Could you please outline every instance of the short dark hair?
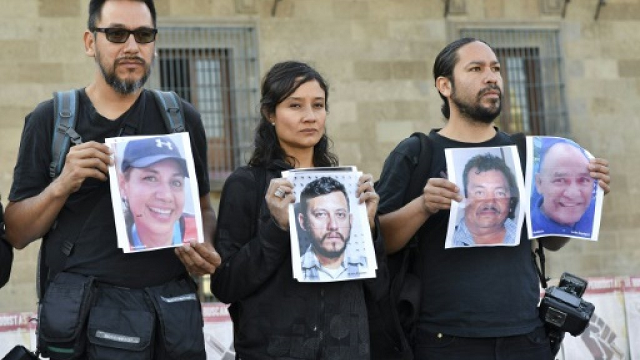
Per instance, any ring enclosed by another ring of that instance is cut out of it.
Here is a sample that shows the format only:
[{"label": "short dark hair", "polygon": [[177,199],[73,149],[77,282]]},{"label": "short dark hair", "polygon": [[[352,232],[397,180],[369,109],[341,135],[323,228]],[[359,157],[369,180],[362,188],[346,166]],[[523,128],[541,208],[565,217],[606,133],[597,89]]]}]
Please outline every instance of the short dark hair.
[{"label": "short dark hair", "polygon": [[[470,37],[466,37],[454,41],[448,44],[437,56],[434,62],[433,71],[434,81],[438,79],[438,77],[446,77],[451,83],[452,88],[454,84],[454,75],[453,71],[455,66],[459,61],[458,50],[465,45],[474,42],[481,42],[492,48],[489,44],[482,40]],[[450,116],[450,108],[448,99],[438,92],[443,102],[441,109],[442,113],[447,120]]]},{"label": "short dark hair", "polygon": [[308,208],[307,201],[316,197],[329,194],[336,191],[341,191],[344,195],[347,202],[347,206],[349,207],[349,198],[347,194],[345,186],[340,182],[330,177],[325,176],[312,181],[307,184],[301,193],[300,198],[300,211],[305,217]]},{"label": "short dark hair", "polygon": [[[90,0],[89,6],[87,27],[91,31],[96,28],[96,24],[100,18],[102,9],[104,5],[108,0]],[[152,17],[153,27],[156,28],[156,18],[157,18],[154,0],[130,0],[133,1],[139,1],[145,3],[149,9]]]},{"label": "short dark hair", "polygon": [[507,165],[503,158],[487,153],[473,156],[467,163],[463,171],[463,183],[465,199],[468,196],[467,192],[469,172],[475,168],[475,173],[478,174],[493,170],[500,171],[504,176],[507,181],[511,195],[509,213],[508,217],[512,219],[515,217],[515,210],[519,202],[519,197],[513,195],[518,194],[518,189],[515,177]]},{"label": "short dark hair", "polygon": [[[310,81],[316,81],[325,93],[325,107],[328,112],[329,85],[317,71],[307,64],[295,61],[284,61],[276,64],[268,71],[263,80],[261,89],[260,112],[260,120],[255,131],[254,146],[254,151],[248,163],[252,166],[266,166],[271,160],[287,160],[288,156],[280,146],[275,130],[268,117],[276,112],[276,107],[298,89],[301,85]],[[331,141],[325,132],[319,142],[314,146],[313,165],[317,167],[328,166],[334,166],[338,164],[337,157],[329,151]],[[295,163],[297,159],[288,159]]]}]

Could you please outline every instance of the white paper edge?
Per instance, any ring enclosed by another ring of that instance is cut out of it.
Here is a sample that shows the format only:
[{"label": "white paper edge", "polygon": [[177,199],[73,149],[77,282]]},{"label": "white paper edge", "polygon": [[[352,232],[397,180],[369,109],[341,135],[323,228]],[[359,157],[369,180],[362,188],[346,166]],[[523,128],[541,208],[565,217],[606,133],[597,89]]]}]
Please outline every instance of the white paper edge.
[{"label": "white paper edge", "polygon": [[175,138],[178,137],[183,146],[183,153],[189,175],[189,181],[197,234],[197,243],[204,243],[203,227],[199,196],[199,192],[191,146],[190,137],[188,132],[182,132],[180,133],[151,135],[108,138],[105,139],[105,144],[109,146],[113,152],[111,156],[114,164],[108,167],[112,206],[116,226],[117,242],[118,248],[121,248],[124,253],[133,253],[151,251],[182,246],[184,244],[171,245],[163,247],[157,247],[132,251],[130,246],[125,224],[120,196],[120,191],[118,183],[116,170],[117,162],[115,158],[115,146],[117,143],[146,138],[165,137]]},{"label": "white paper edge", "polygon": [[[368,261],[367,272],[360,274],[359,278],[345,279],[337,279],[330,281],[304,280],[302,273],[299,246],[295,239],[298,239],[297,228],[295,224],[295,217],[294,204],[299,201],[299,194],[295,193],[296,200],[288,206],[290,239],[292,262],[292,270],[294,279],[300,282],[311,283],[317,283],[347,281],[352,281],[376,277],[376,271],[378,267],[372,236],[370,231],[364,231],[365,241],[365,253]],[[321,176],[332,176],[337,171],[347,171],[354,172],[357,178],[361,176],[362,172],[357,171],[355,166],[341,166],[343,167],[333,168],[311,168],[314,175]],[[368,224],[368,218],[365,204],[356,203],[355,208],[353,205],[351,211],[354,216],[358,216],[360,224]],[[304,169],[295,169],[282,172],[282,177],[289,180],[294,174],[310,170],[309,167]]]},{"label": "white paper edge", "polygon": [[[604,196],[604,190],[598,185],[596,190],[595,207],[593,222],[593,226],[590,237],[582,236],[575,234],[553,233],[544,233],[536,235],[532,234],[532,228],[530,210],[531,212],[531,203],[527,208],[527,226],[529,239],[553,236],[569,237],[575,239],[593,241],[598,241]],[[531,180],[533,168],[533,138],[555,138],[565,140],[571,140],[566,138],[550,136],[526,136],[527,156],[527,173],[526,177],[527,181],[527,194],[529,200],[533,190],[533,185]],[[589,151],[581,147],[589,159],[593,159],[594,157]]]},{"label": "white paper edge", "polygon": [[[519,194],[519,210],[517,215],[516,228],[516,237],[513,244],[501,244],[479,245],[471,247],[452,247],[456,223],[456,216],[461,206],[459,202],[452,200],[451,205],[450,214],[445,241],[445,249],[475,248],[488,247],[514,247],[520,244],[520,235],[525,215],[525,211],[528,207],[529,201],[528,197],[524,196],[525,189],[517,147],[514,145],[507,146],[470,148],[451,148],[445,149],[445,157],[448,176],[448,180],[454,183],[458,183],[453,157],[453,152],[460,150],[467,151],[477,149],[479,153],[487,149],[497,149],[502,148],[511,152],[512,157],[515,169],[514,174]],[[460,195],[463,195],[464,191],[460,186]]]}]

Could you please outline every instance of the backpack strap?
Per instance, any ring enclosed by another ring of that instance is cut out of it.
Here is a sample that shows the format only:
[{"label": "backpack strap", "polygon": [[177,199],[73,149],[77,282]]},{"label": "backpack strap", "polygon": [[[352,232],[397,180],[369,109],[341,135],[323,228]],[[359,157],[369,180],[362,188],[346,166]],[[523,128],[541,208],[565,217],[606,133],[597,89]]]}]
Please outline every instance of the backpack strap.
[{"label": "backpack strap", "polygon": [[[418,267],[420,240],[428,229],[424,223],[411,238],[405,247],[397,253],[389,256],[388,261],[389,271],[394,273],[391,285],[391,292],[395,298],[399,320],[407,340],[412,338],[420,306],[421,293],[417,271]],[[431,166],[432,148],[427,135],[417,131],[410,136],[417,137],[420,142],[420,150],[415,160],[416,164],[412,172],[403,203],[406,204],[422,194],[429,177],[429,171]]]},{"label": "backpack strap", "polygon": [[172,133],[185,132],[182,103],[178,95],[172,91],[168,91],[152,90],[157,103],[165,110],[161,112],[167,129]]},{"label": "backpack strap", "polygon": [[[539,241],[537,241],[537,248],[532,254],[532,259],[536,268],[542,287],[546,289],[548,286],[546,274],[545,269],[545,258],[543,244]],[[539,266],[536,260],[536,254],[539,259]]]},{"label": "backpack strap", "polygon": [[520,132],[521,133],[517,133],[510,135],[510,137],[512,141],[516,146],[519,154],[521,167],[522,171],[525,172],[526,164],[526,136],[524,133]]},{"label": "backpack strap", "polygon": [[416,132],[411,135],[411,137],[417,137],[420,142],[420,149],[416,161],[416,165],[411,175],[409,186],[405,194],[404,203],[408,203],[418,196],[423,193],[423,190],[428,180],[428,175],[431,165],[431,145],[428,136],[425,134],[420,132]]},{"label": "backpack strap", "polygon": [[[82,137],[74,130],[77,123],[79,104],[79,95],[77,90],[67,90],[69,91],[54,92],[53,96],[54,104],[54,131],[52,140],[51,155],[52,159],[49,169],[49,174],[52,179],[57,178],[61,173],[65,163],[66,156],[70,149],[71,143],[78,145],[83,142]],[[36,286],[39,299],[43,296],[48,280],[50,269],[45,260],[46,256],[46,248],[41,245],[38,257],[38,265],[36,281]],[[68,257],[71,253],[74,246],[74,242],[66,239],[62,245],[61,251]],[[57,226],[55,221],[53,227]],[[43,236],[46,240],[47,235]]]},{"label": "backpack strap", "polygon": [[46,250],[44,243],[40,243],[40,248],[38,253],[36,275],[36,290],[38,302],[42,301],[47,285],[48,280],[49,276],[49,268],[47,265],[45,260],[46,256]]},{"label": "backpack strap", "polygon": [[[416,165],[411,174],[409,184],[403,200],[403,204],[407,204],[417,197],[421,195],[428,180],[429,171],[431,166],[431,145],[427,135],[420,132],[415,132],[410,136],[419,138],[420,144],[420,150],[417,155],[417,159],[415,159]],[[423,224],[411,238],[405,247],[396,255],[402,257],[399,268],[391,270],[396,272],[398,286],[404,283],[404,277],[407,272],[413,273],[418,259],[418,247],[421,236],[427,227]]]},{"label": "backpack strap", "polygon": [[82,138],[75,130],[76,121],[79,104],[78,99],[78,95],[76,89],[62,92],[54,92],[54,131],[51,151],[52,159],[49,169],[49,175],[54,180],[61,172],[64,165],[66,155],[69,150],[71,141],[76,145],[82,143]]},{"label": "backpack strap", "polygon": [[[417,137],[420,142],[420,150],[418,154],[418,158],[416,160],[416,165],[412,172],[408,188],[407,189],[403,203],[406,204],[422,194],[425,186],[429,178],[429,171],[431,167],[432,150],[429,138],[426,134],[420,132],[416,132],[411,135],[411,137]],[[418,235],[424,226],[422,226],[410,240],[409,246],[417,246],[419,236]]]},{"label": "backpack strap", "polygon": [[[51,151],[52,160],[49,169],[49,174],[51,179],[57,178],[60,174],[64,165],[66,157],[70,147],[70,143],[78,144],[82,143],[82,138],[75,130],[77,116],[79,105],[77,90],[67,90],[69,91],[53,92],[54,110],[54,124]],[[36,277],[36,290],[39,301],[43,297],[47,284],[49,272],[49,268],[45,261],[46,255],[45,244],[41,244],[38,255]]]}]

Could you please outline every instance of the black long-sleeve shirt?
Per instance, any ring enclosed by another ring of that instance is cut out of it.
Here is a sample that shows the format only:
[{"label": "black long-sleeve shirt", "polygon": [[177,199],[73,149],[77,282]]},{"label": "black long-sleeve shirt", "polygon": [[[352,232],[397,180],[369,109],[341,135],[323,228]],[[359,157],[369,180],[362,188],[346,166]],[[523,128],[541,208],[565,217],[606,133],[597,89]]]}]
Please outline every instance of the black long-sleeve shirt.
[{"label": "black long-sleeve shirt", "polygon": [[380,296],[387,288],[386,260],[381,235],[374,235],[374,245],[378,264],[377,279],[323,283],[301,283],[294,279],[292,272],[290,234],[278,227],[272,219],[263,197],[271,179],[280,176],[281,171],[290,168],[283,162],[277,161],[266,168],[240,167],[227,179],[221,197],[215,245],[223,261],[212,277],[211,288],[214,295],[223,302],[231,303],[230,311],[234,323],[236,352],[243,360],[260,359],[369,359],[369,334],[365,293],[375,298]]}]

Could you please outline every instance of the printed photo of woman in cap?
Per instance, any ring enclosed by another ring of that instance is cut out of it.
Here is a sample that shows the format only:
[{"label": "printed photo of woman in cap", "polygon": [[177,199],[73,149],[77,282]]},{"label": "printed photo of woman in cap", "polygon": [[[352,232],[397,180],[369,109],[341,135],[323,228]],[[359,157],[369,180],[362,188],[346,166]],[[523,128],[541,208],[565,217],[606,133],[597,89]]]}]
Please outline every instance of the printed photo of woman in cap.
[{"label": "printed photo of woman in cap", "polygon": [[166,136],[145,138],[127,141],[118,173],[118,180],[127,235],[131,251],[136,251],[177,246],[197,239],[196,215],[185,212],[186,188],[190,177],[186,161],[180,150],[180,138],[171,138],[171,134]]}]

